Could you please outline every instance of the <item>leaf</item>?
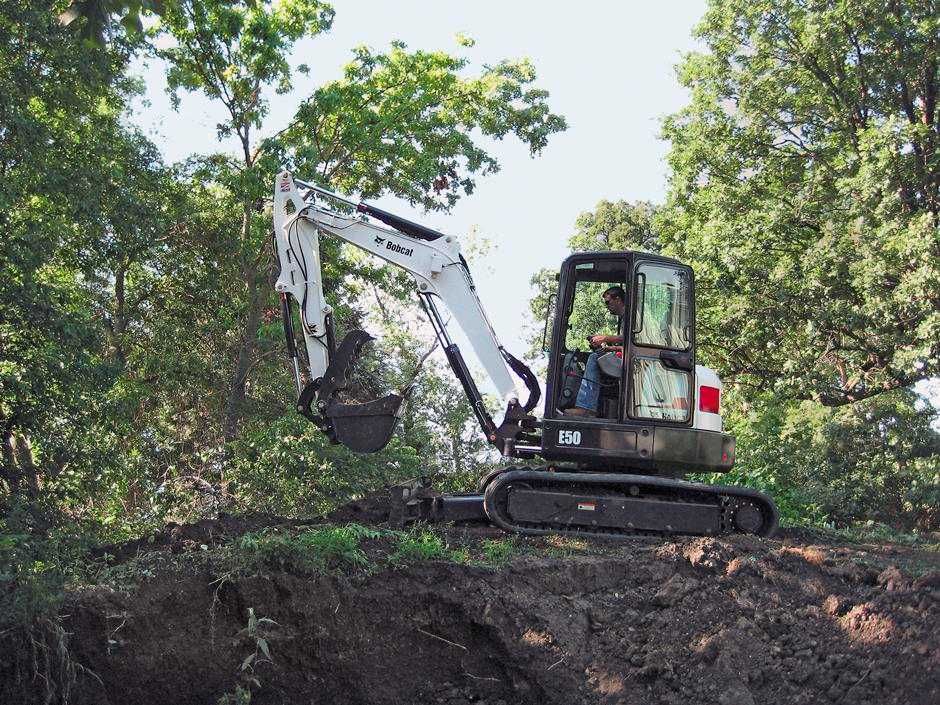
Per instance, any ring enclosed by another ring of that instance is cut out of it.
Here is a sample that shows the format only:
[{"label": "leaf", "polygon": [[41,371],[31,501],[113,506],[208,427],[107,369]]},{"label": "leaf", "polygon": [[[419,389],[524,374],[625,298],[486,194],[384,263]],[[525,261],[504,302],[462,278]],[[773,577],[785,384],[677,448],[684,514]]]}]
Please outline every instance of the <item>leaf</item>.
[{"label": "leaf", "polygon": [[241,671],[245,671],[251,667],[257,655],[256,651],[255,653],[249,654],[243,661],[240,668]]}]

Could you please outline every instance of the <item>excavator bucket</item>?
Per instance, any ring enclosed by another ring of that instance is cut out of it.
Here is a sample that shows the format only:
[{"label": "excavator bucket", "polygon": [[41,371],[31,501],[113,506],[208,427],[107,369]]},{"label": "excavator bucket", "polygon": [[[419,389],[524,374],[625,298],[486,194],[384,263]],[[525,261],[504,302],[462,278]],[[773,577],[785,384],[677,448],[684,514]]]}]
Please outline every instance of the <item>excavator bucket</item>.
[{"label": "excavator bucket", "polygon": [[357,452],[376,452],[384,448],[390,440],[399,417],[401,408],[408,395],[390,394],[382,398],[361,404],[343,404],[335,402],[327,407],[325,414],[333,428],[333,435],[336,441]]},{"label": "excavator bucket", "polygon": [[[333,441],[340,443],[357,452],[377,452],[387,445],[394,431],[403,404],[409,395],[410,388],[399,394],[391,394],[369,402],[348,404],[336,400],[336,394],[347,388],[349,375],[364,345],[374,338],[364,331],[354,330],[347,334],[332,356],[331,362],[323,377],[307,387],[300,396],[298,407],[301,412],[328,432]],[[315,404],[316,412],[311,408]]]}]

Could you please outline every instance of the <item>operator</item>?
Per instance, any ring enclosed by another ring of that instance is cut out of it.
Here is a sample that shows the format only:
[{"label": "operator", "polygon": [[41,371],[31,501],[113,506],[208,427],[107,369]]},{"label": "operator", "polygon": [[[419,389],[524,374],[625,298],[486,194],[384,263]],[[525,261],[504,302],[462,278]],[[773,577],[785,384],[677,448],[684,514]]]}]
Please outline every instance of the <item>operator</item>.
[{"label": "operator", "polygon": [[[601,334],[595,334],[589,338],[590,346],[596,350],[590,354],[587,359],[584,373],[574,407],[565,412],[565,416],[577,416],[592,417],[597,415],[600,391],[599,380],[601,375],[597,360],[600,355],[610,351],[610,346],[623,346],[623,335],[614,336]],[[625,311],[625,293],[623,288],[619,286],[612,286],[603,292],[602,297],[607,310],[618,317],[622,321]]]}]

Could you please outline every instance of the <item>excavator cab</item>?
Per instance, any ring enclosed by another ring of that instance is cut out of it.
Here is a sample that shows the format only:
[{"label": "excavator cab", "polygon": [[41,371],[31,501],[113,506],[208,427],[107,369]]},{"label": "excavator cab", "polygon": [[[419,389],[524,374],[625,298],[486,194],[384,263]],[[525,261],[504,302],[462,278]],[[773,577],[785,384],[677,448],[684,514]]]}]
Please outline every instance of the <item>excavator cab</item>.
[{"label": "excavator cab", "polygon": [[[722,423],[714,405],[695,409],[701,393],[696,382],[694,308],[694,277],[691,268],[677,261],[650,253],[626,252],[577,253],[562,263],[555,300],[545,398],[541,455],[547,459],[643,470],[665,474],[683,474],[695,470],[729,470],[733,461],[733,438],[720,433]],[[589,338],[600,333],[618,341],[597,349],[590,348]],[[604,300],[611,291],[623,294],[621,309],[611,311]],[[717,389],[704,394],[716,396]]]}]

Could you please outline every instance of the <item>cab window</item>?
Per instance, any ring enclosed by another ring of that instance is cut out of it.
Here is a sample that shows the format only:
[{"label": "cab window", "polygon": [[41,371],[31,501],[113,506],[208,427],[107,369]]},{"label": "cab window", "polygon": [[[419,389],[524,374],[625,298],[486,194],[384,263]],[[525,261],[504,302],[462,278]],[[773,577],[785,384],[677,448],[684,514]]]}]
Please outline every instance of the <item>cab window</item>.
[{"label": "cab window", "polygon": [[689,420],[690,376],[687,372],[667,369],[659,359],[643,357],[634,358],[632,388],[633,392],[631,416],[637,418],[658,419],[684,423]]},{"label": "cab window", "polygon": [[686,269],[651,263],[642,263],[637,267],[634,327],[633,332],[635,346],[654,347],[681,351],[690,350],[692,343],[692,285],[690,272]]}]

